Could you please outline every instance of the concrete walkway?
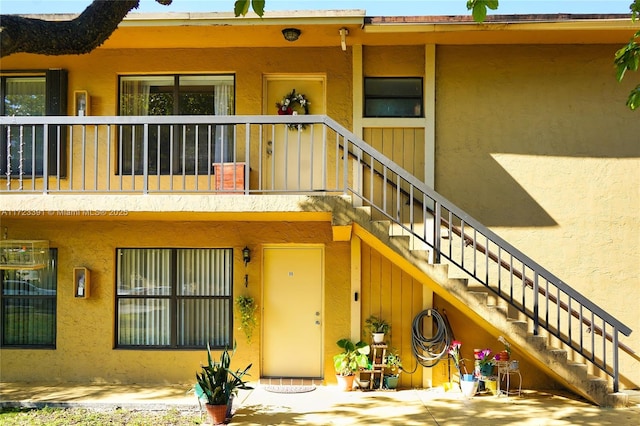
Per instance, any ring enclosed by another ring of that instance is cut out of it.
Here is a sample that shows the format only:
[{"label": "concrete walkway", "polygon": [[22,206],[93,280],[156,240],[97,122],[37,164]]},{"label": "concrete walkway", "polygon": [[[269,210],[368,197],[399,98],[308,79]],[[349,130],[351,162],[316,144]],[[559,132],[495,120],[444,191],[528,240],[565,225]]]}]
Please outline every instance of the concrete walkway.
[{"label": "concrete walkway", "polygon": [[[566,394],[525,391],[522,396],[477,396],[467,399],[458,391],[445,392],[442,388],[363,392],[342,392],[332,386],[321,386],[307,393],[271,393],[259,384],[255,390],[241,391],[234,403],[234,414],[231,425],[380,425],[401,426],[424,425],[471,425],[475,426],[516,425],[613,425],[617,426],[640,425],[640,393],[633,395],[630,408],[616,409],[603,409]],[[172,408],[198,411],[199,407],[194,395],[187,393],[189,386],[91,385],[63,385],[0,383],[0,405],[44,406],[104,408],[117,407],[134,409],[161,410]]]}]

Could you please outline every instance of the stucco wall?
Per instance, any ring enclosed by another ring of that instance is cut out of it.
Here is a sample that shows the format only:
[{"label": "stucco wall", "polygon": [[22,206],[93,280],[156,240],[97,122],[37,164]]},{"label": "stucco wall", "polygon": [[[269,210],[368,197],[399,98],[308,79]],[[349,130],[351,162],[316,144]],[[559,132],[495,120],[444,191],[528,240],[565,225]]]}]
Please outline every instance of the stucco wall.
[{"label": "stucco wall", "polygon": [[[0,351],[0,368],[2,381],[49,382],[169,383],[191,383],[201,363],[206,361],[206,350],[136,350],[114,349],[115,281],[115,250],[119,247],[228,247],[234,248],[234,295],[249,294],[259,301],[261,296],[261,260],[259,246],[264,243],[325,243],[325,333],[324,344],[325,376],[334,381],[331,358],[336,352],[335,341],[349,334],[349,293],[350,247],[348,242],[332,242],[331,226],[327,222],[291,223],[237,222],[144,222],[140,221],[94,222],[66,220],[57,223],[50,221],[19,221],[3,220],[2,226],[8,229],[13,239],[40,238],[49,240],[51,247],[58,247],[57,346],[55,350],[4,349]],[[237,329],[237,315],[232,337],[238,342],[238,349],[232,364],[240,369],[252,362],[251,381],[260,378],[260,337],[259,324],[251,344],[247,343],[244,334]],[[73,266],[85,266],[91,270],[91,297],[85,301],[74,298],[72,283]],[[244,268],[241,251],[246,244],[252,249],[252,262],[248,265],[249,287],[244,287]]]},{"label": "stucco wall", "polygon": [[[243,48],[227,49],[130,49],[126,51],[98,49],[86,55],[52,57],[37,55],[15,54],[1,60],[0,66],[3,70],[26,69],[64,68],[69,71],[69,94],[76,90],[87,90],[91,98],[91,115],[118,115],[118,75],[124,74],[227,73],[236,75],[236,115],[262,114],[262,87],[264,74],[323,74],[327,76],[327,114],[348,128],[351,128],[351,54],[334,48],[283,49],[271,48],[251,49]],[[277,114],[274,105],[268,114]],[[73,108],[71,101],[69,105],[69,114]]]},{"label": "stucco wall", "polygon": [[[622,85],[615,80],[612,58],[617,46],[511,46],[439,47],[437,51],[437,102],[436,189],[515,246],[635,330],[631,337],[621,340],[637,350],[640,322],[635,301],[640,300],[640,264],[637,259],[640,252],[640,172],[640,122],[637,112],[631,112],[625,105],[627,94],[637,82],[631,74]],[[622,370],[627,378],[640,383],[637,361],[622,355]]]}]

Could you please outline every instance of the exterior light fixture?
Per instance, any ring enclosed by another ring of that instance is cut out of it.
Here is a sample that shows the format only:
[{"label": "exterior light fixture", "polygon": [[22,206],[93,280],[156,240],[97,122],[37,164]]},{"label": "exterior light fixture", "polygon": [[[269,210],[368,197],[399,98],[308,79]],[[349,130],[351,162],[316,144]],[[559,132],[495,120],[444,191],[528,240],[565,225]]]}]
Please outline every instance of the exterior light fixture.
[{"label": "exterior light fixture", "polygon": [[285,39],[286,40],[290,42],[295,42],[299,37],[301,33],[300,29],[294,28],[286,28],[282,30],[282,33]]},{"label": "exterior light fixture", "polygon": [[242,251],[243,260],[245,264],[245,268],[251,259],[250,256],[250,250],[246,245],[245,247]]}]

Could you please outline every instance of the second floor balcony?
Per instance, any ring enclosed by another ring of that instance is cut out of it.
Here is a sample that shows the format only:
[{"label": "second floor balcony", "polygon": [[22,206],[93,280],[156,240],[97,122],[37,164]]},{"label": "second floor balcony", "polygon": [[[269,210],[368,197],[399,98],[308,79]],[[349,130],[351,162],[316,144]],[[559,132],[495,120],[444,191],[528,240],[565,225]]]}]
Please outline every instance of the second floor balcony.
[{"label": "second floor balcony", "polygon": [[328,126],[326,116],[140,116],[134,117],[1,117],[2,134],[0,145],[0,173],[4,179],[0,186],[1,193],[126,193],[131,194],[168,193],[221,193],[232,194],[307,193],[311,192],[344,193],[351,178],[349,156],[344,156],[345,140],[352,138],[350,133],[334,122]]}]

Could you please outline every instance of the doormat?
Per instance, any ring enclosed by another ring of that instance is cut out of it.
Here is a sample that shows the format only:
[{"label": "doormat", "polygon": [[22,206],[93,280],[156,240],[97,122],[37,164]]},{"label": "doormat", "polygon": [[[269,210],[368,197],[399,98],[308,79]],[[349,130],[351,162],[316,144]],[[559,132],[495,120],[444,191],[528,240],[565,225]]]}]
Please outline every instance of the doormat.
[{"label": "doormat", "polygon": [[267,385],[263,388],[269,392],[278,393],[303,393],[310,392],[316,389],[316,387],[312,385]]}]

